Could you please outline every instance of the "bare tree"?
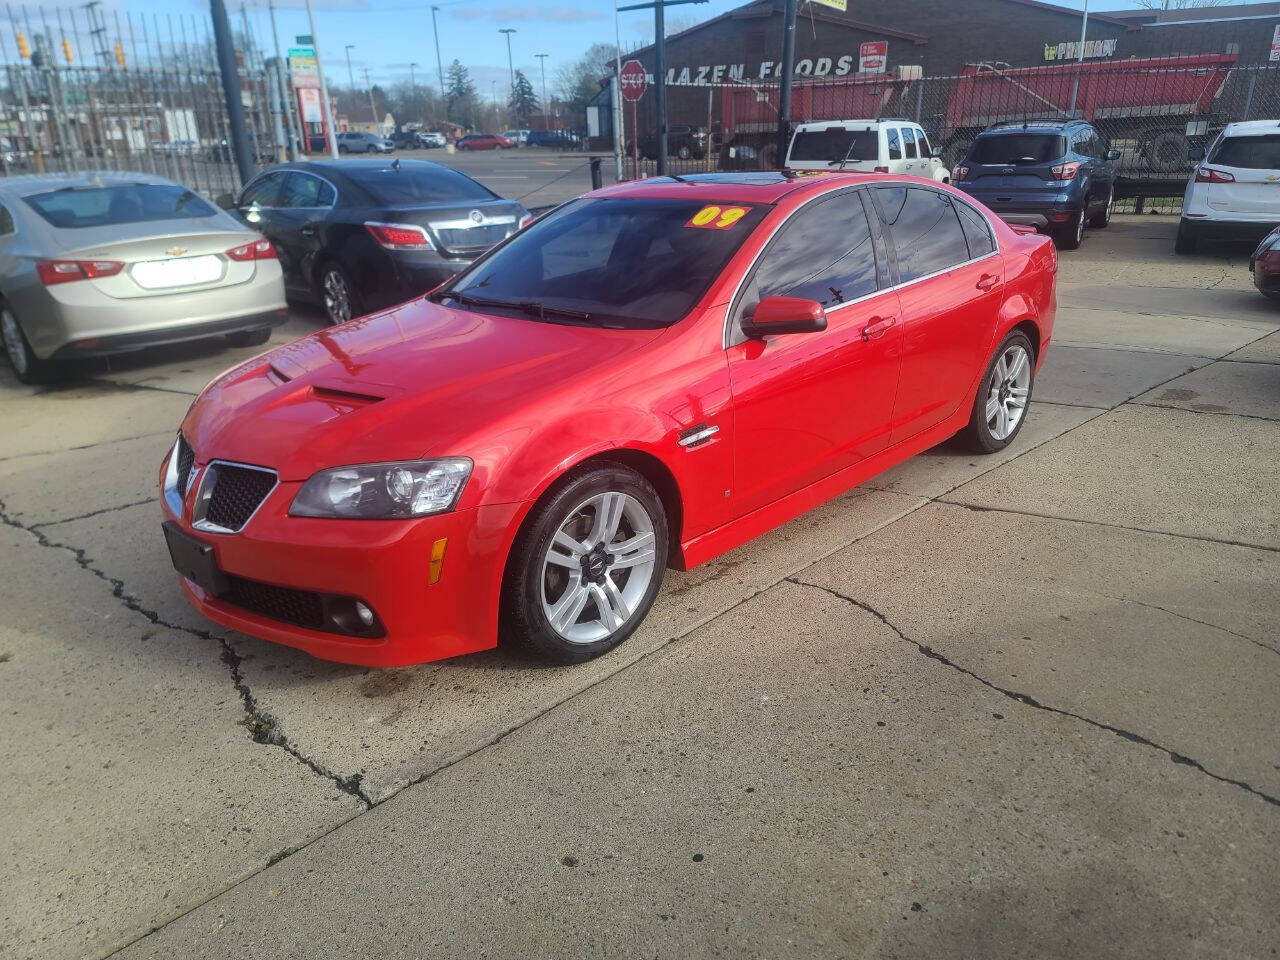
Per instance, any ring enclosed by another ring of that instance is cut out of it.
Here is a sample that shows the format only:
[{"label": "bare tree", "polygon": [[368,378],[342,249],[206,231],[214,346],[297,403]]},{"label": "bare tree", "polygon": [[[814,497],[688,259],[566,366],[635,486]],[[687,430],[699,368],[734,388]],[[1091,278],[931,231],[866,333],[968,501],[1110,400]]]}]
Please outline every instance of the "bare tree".
[{"label": "bare tree", "polygon": [[1221,6],[1229,2],[1229,0],[1136,0],[1137,5],[1143,8],[1157,10],[1176,10],[1197,7],[1214,7]]}]

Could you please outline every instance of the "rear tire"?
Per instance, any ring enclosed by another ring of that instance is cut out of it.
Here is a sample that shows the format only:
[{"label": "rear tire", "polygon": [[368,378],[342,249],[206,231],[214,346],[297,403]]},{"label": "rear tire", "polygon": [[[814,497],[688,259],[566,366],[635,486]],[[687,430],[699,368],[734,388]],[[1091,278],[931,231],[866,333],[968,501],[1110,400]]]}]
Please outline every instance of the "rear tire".
[{"label": "rear tire", "polygon": [[993,354],[978,388],[968,425],[960,434],[966,446],[978,453],[989,454],[1003,449],[1015,439],[1025,421],[1031,402],[1035,371],[1035,358],[1029,337],[1015,329],[1007,335]]},{"label": "rear tire", "polygon": [[1106,204],[1103,210],[1093,215],[1088,221],[1088,225],[1093,228],[1104,229],[1109,225],[1113,210],[1115,200],[1113,187],[1109,192]]},{"label": "rear tire", "polygon": [[264,345],[269,339],[271,332],[271,328],[263,328],[254,330],[236,331],[225,335],[225,339],[230,346],[240,348]]},{"label": "rear tire", "polygon": [[1199,239],[1193,227],[1186,220],[1181,220],[1175,240],[1174,253],[1181,255],[1190,255],[1197,252]]},{"label": "rear tire", "polygon": [[1083,208],[1065,227],[1053,231],[1053,238],[1058,249],[1069,250],[1075,250],[1081,245],[1084,231],[1085,212]]},{"label": "rear tire", "polygon": [[545,659],[559,663],[579,663],[598,657],[624,641],[645,618],[659,591],[667,559],[668,541],[667,518],[658,494],[644,477],[619,463],[590,462],[564,476],[535,506],[517,538],[506,565],[501,610],[502,636]]},{"label": "rear tire", "polygon": [[363,313],[358,293],[343,270],[335,263],[331,261],[324,264],[320,271],[318,285],[319,297],[328,321],[332,325],[343,323]]},{"label": "rear tire", "polygon": [[46,383],[57,378],[62,369],[60,365],[54,362],[39,359],[31,348],[23,330],[11,308],[6,304],[0,307],[0,336],[9,364],[18,380],[22,383],[32,385]]}]

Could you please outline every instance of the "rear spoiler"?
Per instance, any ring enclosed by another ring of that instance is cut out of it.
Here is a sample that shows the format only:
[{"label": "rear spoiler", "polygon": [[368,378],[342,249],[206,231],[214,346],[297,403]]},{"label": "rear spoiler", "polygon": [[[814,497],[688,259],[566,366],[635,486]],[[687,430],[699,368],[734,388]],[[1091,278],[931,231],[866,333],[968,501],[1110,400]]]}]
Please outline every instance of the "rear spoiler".
[{"label": "rear spoiler", "polygon": [[1030,224],[1012,223],[1006,222],[1006,225],[1014,232],[1020,235],[1033,235],[1038,232],[1036,227]]}]

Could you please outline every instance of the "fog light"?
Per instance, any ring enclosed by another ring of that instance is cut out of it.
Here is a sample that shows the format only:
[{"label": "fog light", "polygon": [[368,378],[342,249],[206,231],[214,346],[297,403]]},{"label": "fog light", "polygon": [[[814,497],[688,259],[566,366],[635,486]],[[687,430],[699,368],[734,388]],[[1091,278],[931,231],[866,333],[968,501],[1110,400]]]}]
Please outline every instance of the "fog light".
[{"label": "fog light", "polygon": [[354,604],[356,615],[366,628],[371,627],[375,621],[374,613],[367,605],[362,602],[358,601]]}]

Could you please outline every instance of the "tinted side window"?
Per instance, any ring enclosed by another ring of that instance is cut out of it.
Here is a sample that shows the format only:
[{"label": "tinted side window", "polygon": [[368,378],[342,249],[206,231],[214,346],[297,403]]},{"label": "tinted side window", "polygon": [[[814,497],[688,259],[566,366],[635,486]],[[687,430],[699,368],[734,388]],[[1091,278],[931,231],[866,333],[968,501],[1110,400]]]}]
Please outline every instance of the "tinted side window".
[{"label": "tinted side window", "polygon": [[809,206],[794,216],[764,254],[758,266],[746,301],[751,305],[770,295],[798,297],[815,300],[829,307],[872,293],[877,289],[876,262],[868,219],[859,193],[853,192],[834,197]]},{"label": "tinted side window", "polygon": [[991,234],[989,226],[984,217],[971,207],[962,202],[953,202],[953,206],[959,214],[966,240],[968,244],[970,259],[974,259],[987,255],[995,250],[994,240]]},{"label": "tinted side window", "polygon": [[0,235],[7,235],[15,232],[15,227],[10,212],[4,207],[0,205]]},{"label": "tinted side window", "polygon": [[910,128],[903,128],[902,133],[904,141],[905,157],[909,159],[913,159],[917,158],[917,151],[914,131]]},{"label": "tinted side window", "polygon": [[888,160],[898,160],[902,159],[902,154],[901,139],[897,128],[886,128],[886,132],[888,144]]},{"label": "tinted side window", "polygon": [[956,212],[949,199],[939,192],[921,188],[877,187],[879,203],[890,229],[899,264],[900,281],[904,282],[951,267],[969,258],[967,242]]},{"label": "tinted side window", "polygon": [[1261,136],[1240,136],[1222,137],[1216,149],[1209,155],[1210,162],[1226,166],[1250,169],[1280,169],[1280,135],[1265,135]]},{"label": "tinted side window", "polygon": [[916,137],[919,148],[921,158],[931,156],[932,150],[926,135],[921,131],[916,131]]},{"label": "tinted side window", "polygon": [[242,193],[239,204],[245,206],[255,203],[262,207],[272,207],[277,205],[277,199],[285,176],[281,173],[270,173],[249,184]]},{"label": "tinted side window", "polygon": [[287,178],[277,204],[282,207],[311,208],[328,206],[332,204],[334,197],[334,189],[323,180],[307,174],[291,173]]}]

